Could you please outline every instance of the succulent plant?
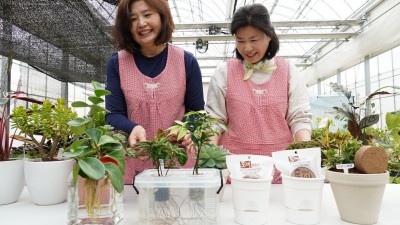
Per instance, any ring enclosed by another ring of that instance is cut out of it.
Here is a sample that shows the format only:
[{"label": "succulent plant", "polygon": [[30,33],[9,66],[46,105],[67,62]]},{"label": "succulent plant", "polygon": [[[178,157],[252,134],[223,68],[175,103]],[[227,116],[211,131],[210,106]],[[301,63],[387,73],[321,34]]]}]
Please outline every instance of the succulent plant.
[{"label": "succulent plant", "polygon": [[229,153],[229,151],[222,146],[218,146],[214,144],[207,144],[202,146],[199,156],[200,163],[199,167],[204,168],[208,168],[225,169],[227,168],[226,161],[226,157]]}]

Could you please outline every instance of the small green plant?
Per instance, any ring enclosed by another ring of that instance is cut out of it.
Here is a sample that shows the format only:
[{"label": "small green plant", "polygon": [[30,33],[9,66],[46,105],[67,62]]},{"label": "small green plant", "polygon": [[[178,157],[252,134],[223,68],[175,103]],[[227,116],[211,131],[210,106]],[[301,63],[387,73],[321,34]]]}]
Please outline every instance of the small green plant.
[{"label": "small green plant", "polygon": [[[137,143],[129,152],[130,156],[137,158],[144,158],[152,161],[158,172],[158,176],[167,176],[169,169],[175,167],[178,162],[181,166],[185,165],[188,159],[188,156],[185,148],[174,144],[172,138],[166,135],[162,130],[158,130],[157,135],[153,139],[149,141],[145,141]],[[163,168],[167,169],[167,171],[164,175]]]},{"label": "small green plant", "polygon": [[311,148],[318,147],[322,147],[320,142],[315,140],[312,140],[308,141],[302,141],[293,143],[289,145],[286,149],[287,150],[300,149]]},{"label": "small green plant", "polygon": [[193,170],[193,174],[199,175],[198,171],[200,158],[201,150],[203,146],[208,145],[212,137],[219,134],[215,129],[214,131],[214,126],[218,126],[226,130],[225,126],[220,123],[218,119],[211,118],[204,109],[199,111],[192,111],[185,114],[185,120],[184,122],[176,120],[176,125],[172,126],[168,129],[171,135],[177,134],[177,141],[181,140],[186,134],[190,134],[194,147],[196,148],[197,154]]},{"label": "small green plant", "polygon": [[[330,126],[334,126],[334,122],[332,120],[328,119],[324,125],[320,125],[319,128],[312,130],[311,141],[303,143],[297,143],[300,145],[307,145],[315,147],[320,147],[322,152],[322,165],[326,166],[328,169],[335,170],[337,164],[354,163],[354,159],[356,151],[362,146],[361,141],[356,139],[351,135],[349,131],[341,130],[339,129],[334,132],[330,132]],[[321,123],[321,119],[317,117],[317,123],[320,124]],[[297,147],[295,142],[294,147]]]},{"label": "small green plant", "polygon": [[[72,132],[68,123],[71,120],[77,117],[77,114],[70,109],[72,108],[66,107],[66,99],[58,98],[54,104],[48,99],[44,100],[42,104],[34,103],[28,107],[20,106],[13,108],[11,119],[13,128],[20,130],[19,135],[13,135],[14,138],[23,142],[37,146],[40,156],[43,161],[50,161],[54,160],[61,143],[66,149],[69,138],[71,138]],[[22,135],[21,134],[27,135],[26,137]]]},{"label": "small green plant", "polygon": [[226,157],[229,153],[229,151],[222,146],[218,146],[214,144],[210,144],[208,145],[204,145],[201,150],[200,153],[199,157],[200,163],[199,167],[202,168],[215,168],[220,170],[225,169],[227,168],[226,161]]}]

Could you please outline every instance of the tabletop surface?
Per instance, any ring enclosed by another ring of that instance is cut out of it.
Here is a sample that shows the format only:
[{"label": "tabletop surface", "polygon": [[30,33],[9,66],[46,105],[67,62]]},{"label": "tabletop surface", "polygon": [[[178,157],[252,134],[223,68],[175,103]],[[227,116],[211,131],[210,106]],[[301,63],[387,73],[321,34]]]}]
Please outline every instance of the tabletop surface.
[{"label": "tabletop surface", "polygon": [[[54,225],[67,225],[67,203],[65,202],[60,204],[48,206],[38,206],[33,203],[26,188],[25,188],[18,202],[6,205],[0,205],[0,225],[23,225],[27,224]],[[392,225],[399,224],[400,206],[400,185],[396,184],[387,184],[382,203],[378,225]],[[276,225],[293,225],[286,220],[286,213],[284,205],[284,195],[282,185],[278,184],[273,184],[271,189],[268,213],[268,219],[267,224]],[[321,220],[320,224],[325,225],[351,224],[340,219],[339,213],[329,184],[325,184],[323,190],[321,216]],[[125,186],[124,199],[124,210],[125,212],[123,220],[117,225],[139,225],[138,214],[137,195],[131,186]],[[220,213],[220,225],[232,225],[236,224],[234,220],[234,212],[232,198],[232,192],[231,185],[226,185],[225,193],[222,201],[219,205]]]}]

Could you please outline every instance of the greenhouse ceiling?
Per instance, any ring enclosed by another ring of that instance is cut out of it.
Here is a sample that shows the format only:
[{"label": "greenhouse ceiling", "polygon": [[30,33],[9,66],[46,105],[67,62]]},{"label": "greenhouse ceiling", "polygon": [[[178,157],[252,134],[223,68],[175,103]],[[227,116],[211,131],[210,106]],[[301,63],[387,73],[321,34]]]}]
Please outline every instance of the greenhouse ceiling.
[{"label": "greenhouse ceiling", "polygon": [[[271,18],[281,42],[281,46],[278,55],[289,58],[300,70],[304,70],[313,65],[342,43],[347,42],[361,34],[365,25],[368,21],[368,14],[385,1],[355,0],[257,0],[250,1],[241,0],[168,0],[173,15],[176,28],[171,42],[191,52],[198,58],[205,79],[211,76],[217,64],[228,58],[234,57],[234,40],[229,31],[229,26],[233,12],[241,6],[254,3],[262,3],[270,10]],[[93,80],[104,82],[106,63],[111,54],[117,50],[112,43],[111,33],[115,16],[116,0],[0,0],[0,54],[6,56],[13,55],[13,58],[29,64],[39,69],[58,80],[66,82],[89,82]]]}]

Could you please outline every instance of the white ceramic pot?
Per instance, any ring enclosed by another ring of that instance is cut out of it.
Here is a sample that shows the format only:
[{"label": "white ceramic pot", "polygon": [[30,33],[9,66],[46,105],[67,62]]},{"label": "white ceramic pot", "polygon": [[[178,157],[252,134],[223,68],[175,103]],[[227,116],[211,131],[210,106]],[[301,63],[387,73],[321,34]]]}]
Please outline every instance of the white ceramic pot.
[{"label": "white ceramic pot", "polygon": [[35,204],[40,205],[49,205],[62,203],[66,200],[68,191],[68,177],[72,170],[74,161],[71,159],[56,161],[48,161],[44,162],[40,160],[30,160],[26,159],[24,164],[25,174],[25,181],[32,200]]},{"label": "white ceramic pot", "polygon": [[380,174],[358,174],[334,172],[327,170],[327,179],[330,183],[339,212],[341,219],[350,223],[363,224],[374,224],[378,222],[381,205],[385,187],[389,180],[389,174],[388,172]]},{"label": "white ceramic pot", "polygon": [[25,184],[24,181],[24,160],[20,159],[14,159],[16,160],[4,161],[0,161],[0,171],[2,171],[0,174],[1,185],[0,186],[0,205],[13,203],[19,200],[21,194]]}]

